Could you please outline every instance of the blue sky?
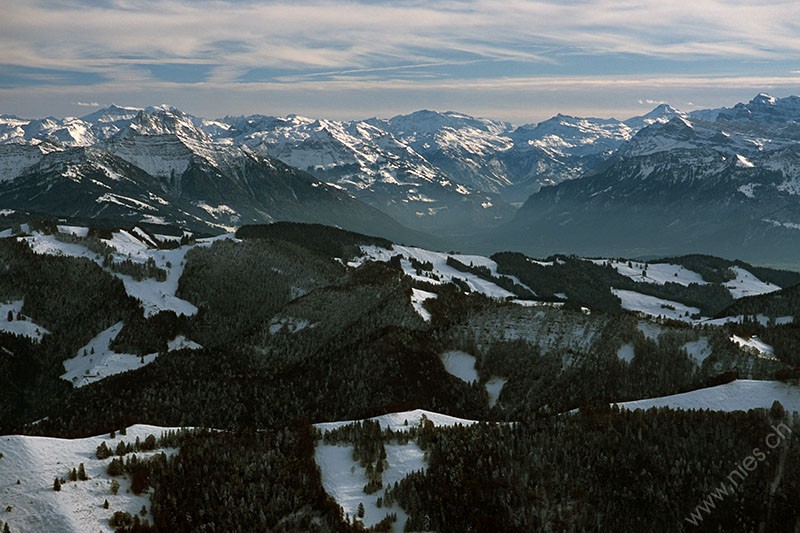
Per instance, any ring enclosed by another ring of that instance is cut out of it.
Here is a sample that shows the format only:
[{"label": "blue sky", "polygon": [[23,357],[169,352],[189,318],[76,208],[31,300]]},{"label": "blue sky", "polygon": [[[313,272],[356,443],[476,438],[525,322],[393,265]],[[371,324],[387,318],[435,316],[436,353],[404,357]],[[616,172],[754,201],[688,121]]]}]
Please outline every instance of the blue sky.
[{"label": "blue sky", "polygon": [[340,119],[395,115],[423,108],[456,111],[519,123],[542,120],[556,113],[624,118],[643,113],[664,100],[683,110],[730,105],[764,91],[779,96],[800,93],[800,1],[758,2],[738,0],[617,0],[327,1],[261,2],[253,0],[27,0],[0,0],[0,112],[24,116],[83,115],[95,106],[113,103],[139,106],[168,103],[195,114],[210,117],[244,113],[297,114]]}]

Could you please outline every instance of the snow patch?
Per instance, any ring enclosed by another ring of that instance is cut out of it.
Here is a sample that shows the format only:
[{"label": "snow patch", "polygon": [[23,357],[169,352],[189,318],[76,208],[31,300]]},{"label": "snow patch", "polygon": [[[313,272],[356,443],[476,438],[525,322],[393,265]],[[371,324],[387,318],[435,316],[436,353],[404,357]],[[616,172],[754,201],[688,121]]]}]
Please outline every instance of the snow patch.
[{"label": "snow patch", "polygon": [[617,356],[619,359],[629,363],[633,361],[635,354],[634,346],[630,344],[624,344],[617,350]]},{"label": "snow patch", "polygon": [[700,340],[685,343],[682,347],[686,351],[688,356],[696,361],[698,365],[702,365],[706,358],[712,354],[712,350],[709,343],[708,339],[703,336]]},{"label": "snow patch", "polygon": [[415,310],[424,321],[430,322],[432,317],[430,312],[425,308],[423,304],[426,300],[439,298],[437,294],[430,292],[414,288],[412,288],[411,302]]},{"label": "snow patch", "polygon": [[57,230],[61,233],[72,235],[79,237],[87,237],[89,232],[89,228],[77,226],[57,225]]},{"label": "snow patch", "polygon": [[507,382],[507,379],[499,377],[493,376],[486,382],[485,386],[489,399],[489,403],[490,407],[494,407],[497,403],[504,387]]},{"label": "snow patch", "polygon": [[[514,294],[500,287],[494,283],[481,278],[471,272],[463,272],[447,265],[447,258],[451,257],[466,265],[470,265],[487,268],[493,276],[498,276],[497,264],[489,258],[473,255],[450,254],[426,250],[421,248],[393,245],[391,250],[377,246],[361,246],[363,257],[349,263],[348,266],[358,266],[367,260],[382,261],[387,261],[396,256],[402,256],[401,265],[405,274],[413,279],[436,285],[452,282],[453,278],[458,278],[464,281],[472,292],[476,292],[498,299],[517,298]],[[411,259],[424,264],[429,263],[433,266],[430,271],[422,270],[419,275],[411,263]],[[517,284],[525,287],[520,280],[512,276],[507,276]]]},{"label": "snow patch", "polygon": [[410,442],[404,445],[393,443],[384,444],[387,465],[382,474],[383,488],[371,494],[365,494],[364,487],[368,482],[365,469],[357,462],[353,461],[353,445],[332,445],[319,443],[315,451],[315,460],[319,466],[323,488],[342,508],[352,518],[356,518],[360,503],[364,508],[364,516],[361,520],[366,527],[372,527],[391,513],[395,513],[398,519],[393,531],[403,531],[408,517],[399,505],[377,507],[377,500],[385,495],[386,487],[390,487],[415,471],[423,471],[428,468],[424,458],[424,453],[415,442]]},{"label": "snow patch", "polygon": [[449,351],[444,353],[440,357],[447,372],[467,383],[477,382],[479,378],[476,368],[475,369],[476,360],[475,356],[462,351]]},{"label": "snow patch", "polygon": [[737,335],[734,335],[729,338],[735,344],[749,352],[754,354],[758,357],[773,360],[777,360],[774,354],[774,348],[760,340],[757,336],[754,336],[746,339]]},{"label": "snow patch", "polygon": [[737,153],[736,158],[736,166],[740,168],[753,168],[754,164],[751,162],[745,157]]}]

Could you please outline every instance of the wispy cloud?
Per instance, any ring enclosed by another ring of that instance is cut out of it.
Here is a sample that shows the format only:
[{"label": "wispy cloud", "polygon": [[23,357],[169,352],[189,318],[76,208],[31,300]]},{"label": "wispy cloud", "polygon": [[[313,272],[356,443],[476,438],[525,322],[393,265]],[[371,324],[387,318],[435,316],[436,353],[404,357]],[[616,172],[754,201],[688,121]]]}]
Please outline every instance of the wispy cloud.
[{"label": "wispy cloud", "polygon": [[86,102],[78,101],[74,104],[80,107],[100,107],[101,105],[100,103],[96,102]]},{"label": "wispy cloud", "polygon": [[797,85],[795,60],[800,49],[800,3],[793,1],[695,0],[690,4],[652,0],[460,0],[385,2],[365,1],[301,0],[296,2],[233,0],[142,0],[35,0],[5,3],[0,38],[0,68],[11,74],[0,75],[0,85],[13,88],[59,86],[67,71],[71,80],[83,78],[113,99],[113,90],[174,91],[180,89],[203,92],[227,89],[238,93],[349,90],[401,90],[419,97],[427,92],[472,90],[474,98],[491,98],[494,91],[561,90],[571,93],[591,87],[656,88],[642,105],[661,100],[660,88],[706,89],[709,84],[758,80],[762,87]]}]

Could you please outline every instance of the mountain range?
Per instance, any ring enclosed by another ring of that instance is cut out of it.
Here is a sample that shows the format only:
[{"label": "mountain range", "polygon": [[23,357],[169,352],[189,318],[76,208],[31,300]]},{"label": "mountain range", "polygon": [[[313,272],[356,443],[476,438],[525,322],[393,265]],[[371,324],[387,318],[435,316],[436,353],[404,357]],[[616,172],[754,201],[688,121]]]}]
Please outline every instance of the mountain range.
[{"label": "mountain range", "polygon": [[137,108],[110,106],[80,118],[23,119],[9,115],[0,115],[0,209],[66,217],[103,218],[174,225],[215,234],[244,224],[289,220],[323,223],[431,246],[496,251],[497,245],[541,256],[558,252],[647,256],[700,252],[786,265],[800,259],[800,213],[795,196],[800,193],[798,177],[800,97],[776,98],[763,94],[730,108],[682,112],[663,103],[645,115],[623,120],[557,116],[539,123],[518,126],[452,112],[421,111],[391,118],[348,121],[258,115],[204,119],[168,106]]}]

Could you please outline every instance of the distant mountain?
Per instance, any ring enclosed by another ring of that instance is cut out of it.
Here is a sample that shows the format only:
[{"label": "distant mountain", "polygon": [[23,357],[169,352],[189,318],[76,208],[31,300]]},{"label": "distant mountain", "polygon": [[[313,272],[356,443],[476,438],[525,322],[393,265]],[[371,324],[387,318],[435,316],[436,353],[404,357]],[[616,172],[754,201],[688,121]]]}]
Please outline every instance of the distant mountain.
[{"label": "distant mountain", "polygon": [[0,204],[2,208],[68,217],[110,218],[133,222],[168,223],[205,231],[232,230],[242,224],[289,220],[331,224],[358,231],[369,231],[402,240],[429,240],[425,236],[402,226],[385,214],[360,202],[334,186],[328,185],[277,160],[256,154],[246,148],[215,142],[186,115],[172,108],[160,107],[137,111],[135,115],[125,111],[122,117],[108,110],[98,116],[111,118],[99,123],[110,134],[105,141],[83,147],[83,141],[96,138],[93,132],[72,143],[73,147],[57,144],[52,139],[31,138],[29,144],[0,144],[0,168],[4,172],[0,185]]},{"label": "distant mountain", "polygon": [[624,142],[645,125],[657,122],[663,122],[681,113],[668,106],[660,105],[649,113],[623,122],[615,119],[579,118],[560,114],[540,123],[514,127],[507,123],[479,119],[452,112],[442,113],[422,111],[385,120],[371,119],[371,123],[389,131],[448,174],[456,181],[486,191],[498,192],[506,201],[521,203],[542,187],[577,178],[596,165],[606,160]]},{"label": "distant mountain", "polygon": [[547,188],[532,196],[520,210],[515,220],[497,232],[507,243],[538,252],[567,251],[586,254],[650,255],[701,252],[762,262],[797,263],[800,258],[800,172],[800,132],[793,113],[795,99],[778,99],[759,95],[750,103],[737,106],[735,112],[721,111],[715,122],[690,119],[678,114],[667,122],[656,122],[647,126],[620,147],[613,157],[580,179]]},{"label": "distant mountain", "polygon": [[257,155],[278,159],[341,189],[408,226],[421,230],[458,234],[493,227],[511,219],[514,211],[509,202],[520,204],[542,186],[576,178],[611,156],[615,149],[646,124],[666,120],[679,112],[661,105],[648,114],[622,122],[612,119],[588,119],[559,115],[537,125],[519,126],[455,113],[424,110],[387,119],[345,122],[313,119],[294,115],[275,117],[258,115],[211,120],[190,116],[166,105],[141,109],[113,105],[80,118],[26,120],[10,116],[0,116],[0,143],[35,145],[45,143],[66,147],[101,147],[155,175],[165,170],[169,173],[186,170],[186,158],[163,146],[157,149],[154,145],[166,141],[157,137],[168,134],[180,139],[180,143],[207,159],[217,161],[222,147],[245,149]]}]

